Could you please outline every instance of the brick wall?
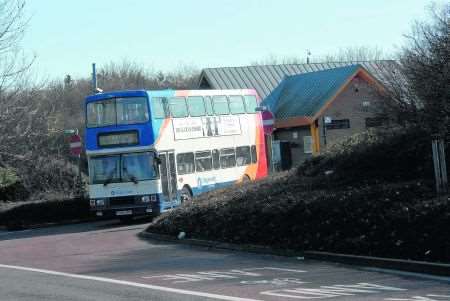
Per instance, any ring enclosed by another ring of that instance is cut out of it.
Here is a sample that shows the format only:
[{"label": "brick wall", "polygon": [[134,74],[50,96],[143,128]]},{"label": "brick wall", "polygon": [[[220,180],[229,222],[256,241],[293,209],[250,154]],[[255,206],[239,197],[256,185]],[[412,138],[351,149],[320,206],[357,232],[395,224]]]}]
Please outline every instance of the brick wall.
[{"label": "brick wall", "polygon": [[[376,91],[372,86],[365,81],[357,77],[352,80],[352,81],[342,93],[338,95],[334,101],[324,112],[322,116],[326,116],[339,120],[348,119],[350,123],[350,128],[344,129],[327,129],[325,134],[326,138],[327,146],[329,146],[344,138],[366,130],[366,118],[374,117],[374,111],[376,106],[379,101]],[[319,131],[321,139],[321,150],[324,150],[324,143],[323,118],[319,118]],[[367,106],[362,105],[364,101]]]}]

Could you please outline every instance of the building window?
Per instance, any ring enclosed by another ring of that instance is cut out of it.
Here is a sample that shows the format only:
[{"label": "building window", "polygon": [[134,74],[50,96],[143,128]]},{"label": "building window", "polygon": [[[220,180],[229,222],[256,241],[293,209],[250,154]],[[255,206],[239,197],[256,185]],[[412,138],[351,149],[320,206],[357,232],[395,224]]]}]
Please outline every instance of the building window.
[{"label": "building window", "polygon": [[376,117],[372,117],[374,118],[366,118],[365,121],[366,128],[378,127],[383,125],[384,121],[385,121],[384,118]]},{"label": "building window", "polygon": [[312,144],[312,136],[303,136],[303,141],[304,153],[309,154],[313,153]]},{"label": "building window", "polygon": [[362,101],[362,111],[364,112],[368,112],[370,108],[370,104],[371,105],[370,101]]},{"label": "building window", "polygon": [[340,129],[345,129],[350,128],[350,120],[348,119],[334,119],[330,121],[332,122],[326,123],[326,128],[327,130]]}]

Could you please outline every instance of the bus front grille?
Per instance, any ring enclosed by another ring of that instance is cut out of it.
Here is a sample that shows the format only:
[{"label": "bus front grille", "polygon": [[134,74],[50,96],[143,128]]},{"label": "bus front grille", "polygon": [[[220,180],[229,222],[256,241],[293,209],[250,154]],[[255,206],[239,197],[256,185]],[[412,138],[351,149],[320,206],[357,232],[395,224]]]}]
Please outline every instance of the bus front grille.
[{"label": "bus front grille", "polygon": [[110,201],[110,206],[119,206],[130,205],[134,204],[134,197],[119,197],[115,198],[111,198]]}]

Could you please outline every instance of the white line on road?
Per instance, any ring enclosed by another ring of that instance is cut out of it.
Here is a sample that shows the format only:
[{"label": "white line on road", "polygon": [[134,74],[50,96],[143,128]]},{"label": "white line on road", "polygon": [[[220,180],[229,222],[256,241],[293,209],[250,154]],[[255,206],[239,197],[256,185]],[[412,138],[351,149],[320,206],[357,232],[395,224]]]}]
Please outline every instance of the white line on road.
[{"label": "white line on road", "polygon": [[160,291],[173,293],[187,295],[211,298],[220,300],[237,301],[262,301],[262,300],[243,298],[209,293],[166,287],[145,284],[141,283],[119,280],[108,278],[67,273],[41,269],[32,268],[28,267],[7,265],[0,264],[0,268],[11,269],[32,272],[41,273],[50,275],[66,277],[78,279],[98,281],[100,282],[116,284],[149,289]]},{"label": "white line on road", "polygon": [[268,270],[281,271],[288,272],[303,273],[307,272],[307,271],[295,269],[278,268],[272,267],[262,267],[258,268],[250,268],[242,269],[247,271],[260,270]]}]

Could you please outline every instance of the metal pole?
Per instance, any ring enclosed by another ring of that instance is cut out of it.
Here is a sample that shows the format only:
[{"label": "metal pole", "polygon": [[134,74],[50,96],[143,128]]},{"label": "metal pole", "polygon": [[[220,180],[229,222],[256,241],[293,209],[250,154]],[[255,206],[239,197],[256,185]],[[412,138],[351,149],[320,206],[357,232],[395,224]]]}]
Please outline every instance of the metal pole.
[{"label": "metal pole", "polygon": [[438,197],[440,197],[441,189],[441,183],[440,170],[441,172],[439,159],[438,144],[438,140],[434,139],[432,141],[432,145],[433,159],[434,169],[436,185],[436,190]]},{"label": "metal pole", "polygon": [[438,144],[439,148],[439,152],[440,160],[439,159],[441,170],[440,168],[441,175],[442,192],[446,193],[448,192],[448,185],[447,170],[445,152],[445,146],[444,139],[440,139]]},{"label": "metal pole", "polygon": [[[81,160],[81,154],[80,154],[76,157],[78,157],[78,179],[77,183],[78,185],[77,194],[80,196],[82,196],[82,181]],[[77,127],[75,130],[75,134],[78,135],[79,135],[79,131]]]},{"label": "metal pole", "polygon": [[327,140],[326,136],[327,132],[326,127],[325,116],[322,117],[323,131],[323,138],[325,148],[327,144]]},{"label": "metal pole", "polygon": [[96,65],[94,62],[92,65],[92,84],[93,92],[96,93],[97,93],[97,78],[96,69]]}]

